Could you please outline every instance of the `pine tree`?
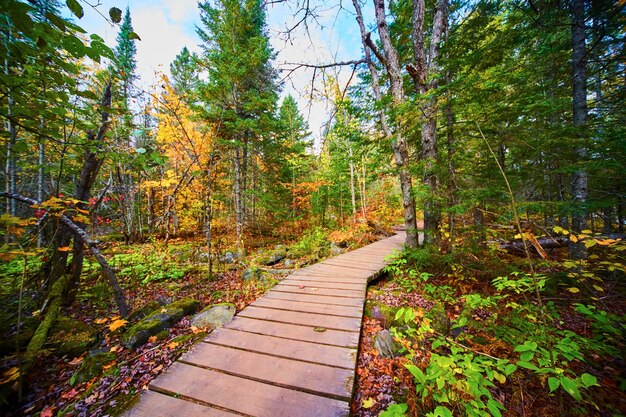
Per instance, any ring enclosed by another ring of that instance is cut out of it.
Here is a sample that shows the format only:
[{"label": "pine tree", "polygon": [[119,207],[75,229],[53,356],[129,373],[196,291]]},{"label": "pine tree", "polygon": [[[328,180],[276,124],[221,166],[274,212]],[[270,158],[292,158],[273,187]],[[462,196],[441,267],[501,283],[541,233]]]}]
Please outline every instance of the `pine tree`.
[{"label": "pine tree", "polygon": [[133,30],[131,17],[129,8],[127,6],[119,32],[116,38],[117,45],[115,49],[116,65],[116,70],[121,82],[121,96],[128,106],[128,99],[131,93],[132,84],[137,78],[135,73],[136,69],[136,55],[137,51],[135,43],[136,37]]},{"label": "pine tree", "polygon": [[[199,63],[208,74],[208,81],[200,86],[199,97],[203,104],[202,115],[206,121],[217,125],[217,135],[230,149],[234,175],[233,184],[233,197],[235,210],[237,241],[240,246],[246,218],[247,205],[245,200],[248,188],[256,184],[257,167],[253,163],[256,156],[261,156],[264,137],[271,129],[277,98],[274,71],[269,62],[273,55],[265,29],[265,12],[261,0],[218,0],[214,2],[200,2],[202,27],[197,29],[202,42],[203,53]],[[254,201],[252,201],[252,214],[254,215]]]}]

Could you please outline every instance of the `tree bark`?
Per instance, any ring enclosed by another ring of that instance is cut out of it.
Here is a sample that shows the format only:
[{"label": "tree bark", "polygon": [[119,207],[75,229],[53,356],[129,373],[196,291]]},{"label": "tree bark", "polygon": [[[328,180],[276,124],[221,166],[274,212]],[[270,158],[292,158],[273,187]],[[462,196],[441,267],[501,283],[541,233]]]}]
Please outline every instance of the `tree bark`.
[{"label": "tree bark", "polygon": [[[429,188],[431,195],[424,207],[424,243],[432,243],[437,240],[439,233],[439,226],[441,219],[441,210],[437,198],[439,182],[436,172],[437,160],[437,122],[438,100],[436,95],[431,94],[423,108],[423,113],[426,119],[422,127],[422,155],[425,166],[424,184]],[[422,16],[415,16],[416,12],[414,9],[414,32],[420,32],[419,38],[414,39],[414,45],[417,68],[417,82],[419,82],[420,93],[424,94],[438,88],[439,84],[437,75],[439,70],[440,45],[447,30],[447,15],[448,5],[447,0],[439,0],[436,5],[428,55],[428,61],[423,71],[423,63],[417,60],[423,60],[424,52],[423,27],[423,19],[424,9],[423,0],[414,0],[414,5],[420,8]]]},{"label": "tree bark", "polygon": [[[96,180],[104,160],[103,153],[102,155],[105,136],[110,126],[108,108],[110,108],[112,96],[110,83],[104,89],[100,105],[101,124],[97,132],[88,132],[85,147],[85,155],[79,181],[76,185],[75,192],[75,198],[80,201],[75,206],[77,210],[88,212],[88,207],[86,203],[91,198],[91,190]],[[77,293],[83,266],[84,252],[84,245],[79,239],[75,239],[73,245],[73,254],[71,268],[71,278],[64,294],[64,305],[70,306],[74,301]],[[78,227],[84,229],[85,225],[83,222],[75,222]]]},{"label": "tree bark", "polygon": [[[394,130],[391,144],[396,165],[398,169],[402,194],[404,217],[406,232],[406,246],[413,248],[418,246],[418,240],[415,202],[412,191],[412,180],[409,170],[408,148],[406,140],[398,128]],[[392,44],[386,20],[384,0],[374,0],[374,6],[379,35],[384,55],[377,54],[385,67],[389,79],[391,95],[394,107],[402,105],[405,101],[402,77],[399,64],[397,51]],[[363,29],[361,29],[363,42],[365,48],[369,47],[373,52],[377,51],[368,34],[363,35]],[[361,7],[357,7],[358,0],[353,0],[355,7],[359,13]],[[362,14],[358,13],[360,17],[362,22]]]},{"label": "tree bark", "polygon": [[[572,93],[573,115],[573,125],[576,130],[578,142],[575,150],[577,167],[574,172],[572,182],[572,202],[574,206],[574,213],[572,217],[572,228],[575,232],[579,232],[587,228],[586,217],[586,210],[588,175],[586,169],[582,166],[588,157],[588,153],[584,131],[587,123],[588,114],[587,101],[587,84],[586,51],[585,42],[586,38],[585,21],[585,0],[573,0],[572,6]],[[570,257],[577,259],[585,259],[587,254],[586,247],[581,243],[572,243],[570,245]]]}]

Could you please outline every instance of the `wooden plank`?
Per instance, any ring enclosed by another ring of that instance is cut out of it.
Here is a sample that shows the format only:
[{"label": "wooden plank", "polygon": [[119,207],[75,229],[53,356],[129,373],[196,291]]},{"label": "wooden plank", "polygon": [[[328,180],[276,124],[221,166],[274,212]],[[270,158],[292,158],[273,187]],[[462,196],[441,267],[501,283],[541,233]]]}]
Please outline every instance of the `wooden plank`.
[{"label": "wooden plank", "polygon": [[144,391],[141,395],[139,402],[131,409],[122,414],[122,417],[146,417],[144,416],[157,417],[188,416],[219,417],[232,417],[241,416],[240,414],[236,414],[177,398],[153,391]]},{"label": "wooden plank", "polygon": [[291,278],[301,280],[319,280],[329,282],[337,283],[354,284],[365,285],[367,278],[363,276],[353,277],[346,277],[339,274],[326,271],[314,272],[316,271],[303,271],[305,272],[295,273],[290,275],[286,278]]},{"label": "wooden plank", "polygon": [[353,370],[346,369],[288,359],[209,343],[201,343],[181,358],[181,362],[222,371],[232,375],[238,376],[291,389],[295,389],[317,395],[325,396],[341,400],[349,401],[352,394]]},{"label": "wooden plank", "polygon": [[290,285],[278,284],[273,287],[271,291],[276,291],[293,293],[297,293],[317,295],[332,296],[339,297],[358,298],[360,299],[365,298],[365,284],[361,290],[347,289],[325,288],[312,285],[304,285],[296,286]]},{"label": "wooden plank", "polygon": [[248,306],[237,315],[240,317],[244,317],[261,320],[266,320],[278,322],[319,328],[359,332],[361,325],[361,320],[350,317],[333,316],[321,314],[296,312],[294,311],[278,310],[267,308],[263,308],[252,306]]},{"label": "wooden plank", "polygon": [[364,256],[362,257],[353,257],[355,258],[342,257],[327,259],[320,263],[320,265],[336,265],[355,268],[355,269],[372,270],[379,270],[385,265],[383,261],[375,262],[371,262],[372,256]]},{"label": "wooden plank", "polygon": [[251,333],[225,328],[221,328],[214,331],[206,338],[205,342],[238,348],[261,353],[304,361],[322,364],[348,369],[354,371],[357,353],[356,348],[350,348],[326,345]]},{"label": "wooden plank", "polygon": [[342,277],[362,278],[368,276],[369,272],[367,271],[359,270],[349,267],[344,267],[336,265],[329,265],[317,264],[293,273],[292,275],[296,275],[303,272],[315,272],[319,273],[321,272],[326,273],[337,274]]},{"label": "wooden plank", "polygon": [[311,286],[323,288],[338,289],[345,289],[358,290],[365,289],[365,285],[364,282],[358,283],[341,283],[335,282],[328,280],[306,280],[296,279],[296,277],[288,277],[279,282],[284,285],[301,286]]},{"label": "wooden plank", "polygon": [[[180,395],[210,404],[256,417],[293,417],[297,415],[312,417],[347,417],[349,413],[349,406],[348,402],[328,398],[246,379],[177,362],[151,384],[152,389]],[[181,415],[175,410],[171,410],[171,415]]]},{"label": "wooden plank", "polygon": [[363,312],[361,307],[337,306],[302,302],[274,299],[263,297],[250,304],[253,306],[284,310],[304,312],[356,318],[360,320]]},{"label": "wooden plank", "polygon": [[359,337],[360,333],[327,329],[324,331],[315,331],[313,327],[259,320],[238,316],[228,323],[223,327],[231,329],[295,340],[311,342],[342,347],[354,348],[358,347]]},{"label": "wooden plank", "polygon": [[321,304],[345,306],[351,306],[362,307],[364,304],[364,300],[360,299],[350,298],[336,297],[302,294],[298,294],[275,291],[277,292],[270,291],[264,295],[264,297],[283,300],[307,302]]}]

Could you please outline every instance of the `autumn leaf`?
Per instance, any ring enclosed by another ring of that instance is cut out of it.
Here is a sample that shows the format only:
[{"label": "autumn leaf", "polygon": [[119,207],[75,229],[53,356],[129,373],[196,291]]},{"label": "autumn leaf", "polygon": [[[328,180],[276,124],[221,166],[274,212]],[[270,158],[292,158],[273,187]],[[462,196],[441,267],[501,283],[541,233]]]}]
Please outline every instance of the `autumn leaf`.
[{"label": "autumn leaf", "polygon": [[316,327],[315,326],[314,331],[319,332],[325,332],[326,330],[326,328],[322,327]]},{"label": "autumn leaf", "polygon": [[362,407],[366,409],[368,409],[372,407],[376,404],[376,400],[375,399],[370,397],[371,398],[365,399],[362,402]]},{"label": "autumn leaf", "polygon": [[40,417],[52,417],[54,414],[55,409],[56,411],[56,407],[47,407],[40,413]]},{"label": "autumn leaf", "polygon": [[122,350],[122,347],[118,345],[117,346],[113,346],[110,350],[110,352],[117,352]]},{"label": "autumn leaf", "polygon": [[567,289],[568,291],[572,293],[577,293],[581,291],[577,288],[575,287],[571,287]]},{"label": "autumn leaf", "polygon": [[58,251],[63,252],[68,252],[72,249],[68,246],[64,246],[66,247],[61,247],[57,248]]},{"label": "autumn leaf", "polygon": [[101,324],[105,323],[110,319],[106,318],[99,318],[93,321],[95,322],[93,323],[97,324]]},{"label": "autumn leaf", "polygon": [[2,385],[13,381],[19,378],[20,374],[19,369],[18,367],[12,367],[3,373],[3,378],[4,379],[0,380],[0,385]]},{"label": "autumn leaf", "polygon": [[148,339],[148,343],[153,343],[157,341],[157,337],[155,336],[150,336]]},{"label": "autumn leaf", "polygon": [[165,346],[167,347],[165,348],[172,349],[176,348],[179,344],[178,342],[177,342],[173,341],[171,342]]},{"label": "autumn leaf", "polygon": [[82,357],[78,357],[76,358],[75,358],[67,364],[71,366],[76,366],[82,363],[83,362],[83,358]]},{"label": "autumn leaf", "polygon": [[109,325],[109,328],[112,332],[124,326],[128,323],[128,321],[123,319],[117,319]]},{"label": "autumn leaf", "polygon": [[204,330],[204,329],[199,328],[195,326],[191,326],[190,328],[193,334],[197,334],[203,332]]},{"label": "autumn leaf", "polygon": [[72,388],[71,390],[66,392],[61,395],[61,398],[66,399],[71,399],[75,397],[79,393],[76,389]]}]

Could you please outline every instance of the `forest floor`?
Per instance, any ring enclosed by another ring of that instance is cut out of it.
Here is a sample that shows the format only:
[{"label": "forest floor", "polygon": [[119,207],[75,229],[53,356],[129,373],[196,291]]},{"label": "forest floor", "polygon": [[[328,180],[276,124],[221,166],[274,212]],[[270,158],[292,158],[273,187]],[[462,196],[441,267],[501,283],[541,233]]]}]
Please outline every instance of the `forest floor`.
[{"label": "forest floor", "polygon": [[[454,250],[419,249],[406,253],[388,267],[388,273],[370,286],[360,346],[352,414],[356,417],[420,416],[438,410],[443,417],[448,406],[455,415],[472,415],[470,410],[481,410],[495,416],[579,415],[608,416],[626,415],[624,346],[625,280],[623,249],[619,242],[600,241],[590,251],[590,260],[573,276],[564,249],[552,250],[544,260],[535,253],[533,257],[547,319],[542,318],[529,276],[526,258],[487,247],[474,248],[457,246]],[[0,408],[0,416],[112,416],[129,406],[133,398],[176,359],[207,334],[191,325],[187,317],[135,350],[124,348],[119,337],[127,324],[116,315],[111,293],[96,264],[86,263],[84,280],[76,303],[66,314],[96,330],[100,338],[87,355],[59,356],[52,345],[42,353],[33,371],[23,377],[10,372],[20,363],[13,353],[2,358],[0,386],[23,386],[21,402],[14,396]],[[203,306],[226,302],[235,304],[238,312],[263,294],[285,275],[265,275],[264,279],[242,279],[244,271],[262,267],[281,246],[275,241],[264,241],[249,250],[249,257],[218,265],[221,271],[209,280],[200,240],[178,239],[134,245],[111,244],[105,252],[117,270],[133,311],[153,300],[165,302],[191,297]],[[328,233],[316,229],[295,242],[284,243],[290,257],[271,267],[277,269],[309,263],[334,255],[328,240],[356,249],[380,237],[370,231],[359,233],[335,233],[330,239]],[[91,376],[76,378],[85,360],[96,352],[112,352],[115,356]],[[394,357],[386,358],[374,344],[382,330],[390,330],[395,339]],[[547,365],[544,359],[546,353],[559,361]],[[501,403],[506,410],[498,409],[493,402]],[[460,411],[467,403],[474,409]],[[7,305],[15,305],[15,299],[8,299]],[[454,366],[446,368],[448,358]]]},{"label": "forest floor", "polygon": [[[65,315],[81,322],[98,332],[98,342],[89,352],[76,357],[56,354],[52,344],[40,355],[36,364],[27,375],[17,377],[10,371],[19,367],[19,359],[14,353],[5,356],[0,363],[0,373],[4,372],[0,385],[22,387],[21,400],[14,391],[7,404],[0,404],[0,416],[68,416],[96,417],[116,415],[133,403],[137,393],[148,388],[149,383],[186,351],[205,336],[206,332],[191,325],[187,316],[165,332],[149,338],[148,342],[134,350],[125,348],[121,340],[123,330],[132,324],[111,312],[116,311],[110,290],[97,265],[87,262],[84,269],[84,278],[76,301]],[[383,237],[380,231],[363,230],[359,233],[335,234],[333,238],[340,241],[340,246],[329,245],[328,232],[316,230],[295,241],[277,245],[275,240],[257,241],[246,257],[239,257],[234,252],[222,251],[226,256],[236,258],[232,262],[216,265],[220,270],[212,279],[208,278],[206,260],[201,256],[202,240],[173,239],[166,243],[157,241],[129,246],[118,243],[110,244],[105,253],[117,270],[120,281],[125,290],[131,311],[135,311],[154,299],[164,304],[187,297],[198,301],[202,307],[220,303],[234,303],[238,312],[259,297],[286,275],[287,268],[292,268],[316,262],[337,252],[360,247]],[[113,352],[115,357],[98,368],[95,373],[77,378],[90,356],[102,352]],[[265,274],[259,279],[242,279],[245,271],[261,269],[272,269],[283,274]],[[272,255],[286,250],[289,257],[270,267],[264,265]],[[29,265],[34,271],[38,265]]]},{"label": "forest floor", "polygon": [[[619,259],[607,255],[605,245],[592,253],[584,271],[592,284],[572,276],[564,248],[550,251],[544,260],[535,252],[533,259],[541,285],[541,292],[546,318],[539,317],[539,306],[525,274],[511,271],[527,268],[525,257],[487,248],[450,253],[421,249],[409,253],[386,275],[369,287],[357,369],[357,386],[351,409],[354,417],[449,416],[463,415],[550,416],[626,416],[626,363],[623,355],[625,346],[626,276],[622,248],[616,246]],[[390,357],[382,354],[374,343],[384,329],[390,330],[396,342],[394,355]],[[510,281],[496,279],[499,275],[510,276]],[[495,408],[491,398],[504,406]],[[509,284],[494,288],[494,282]],[[532,346],[532,356],[523,350]],[[576,382],[573,387],[565,384],[568,380]],[[553,388],[556,380],[565,381]]]}]

